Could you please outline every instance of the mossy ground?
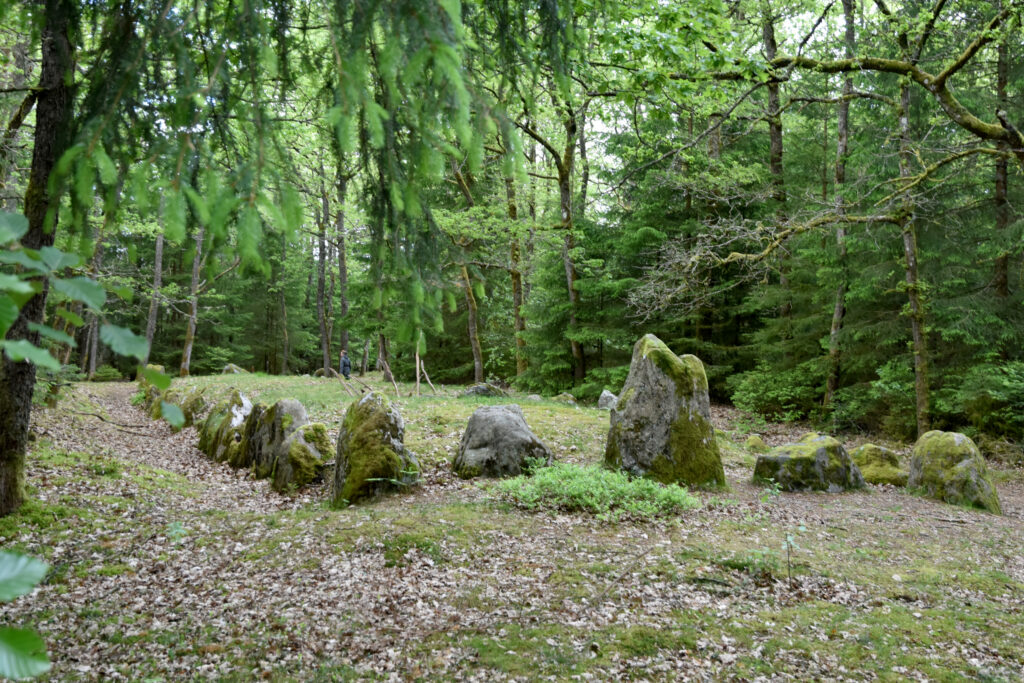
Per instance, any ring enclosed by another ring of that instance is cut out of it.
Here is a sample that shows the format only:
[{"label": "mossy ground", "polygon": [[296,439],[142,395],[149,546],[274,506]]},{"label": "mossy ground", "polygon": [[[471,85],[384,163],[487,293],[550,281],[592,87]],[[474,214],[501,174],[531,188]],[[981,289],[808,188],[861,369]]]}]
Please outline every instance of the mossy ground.
[{"label": "mossy ground", "polygon": [[[754,679],[758,676],[832,680],[853,679],[1018,680],[1024,664],[1019,642],[1024,629],[1024,472],[1001,468],[998,483],[1006,507],[1001,517],[938,503],[889,486],[844,493],[781,493],[750,484],[753,454],[742,446],[747,434],[716,420],[729,492],[696,492],[703,507],[650,522],[604,520],[582,513],[525,512],[501,500],[494,482],[464,482],[453,476],[447,462],[474,407],[510,399],[402,398],[396,401],[406,420],[406,441],[425,463],[422,485],[370,505],[331,510],[327,485],[296,496],[279,496],[223,465],[170,452],[163,467],[148,460],[151,444],[102,424],[56,412],[37,421],[38,439],[29,460],[29,502],[18,514],[0,520],[0,543],[51,559],[54,568],[37,594],[4,606],[4,617],[40,629],[56,666],[49,680],[112,678],[174,680],[207,674],[220,680],[375,680],[398,670],[420,680],[566,678],[586,674],[598,679]],[[528,423],[563,462],[594,465],[600,462],[609,416],[595,408],[520,401]],[[333,441],[341,420],[319,413]],[[144,419],[137,411],[118,420],[130,424]],[[113,417],[109,403],[88,410]]]}]

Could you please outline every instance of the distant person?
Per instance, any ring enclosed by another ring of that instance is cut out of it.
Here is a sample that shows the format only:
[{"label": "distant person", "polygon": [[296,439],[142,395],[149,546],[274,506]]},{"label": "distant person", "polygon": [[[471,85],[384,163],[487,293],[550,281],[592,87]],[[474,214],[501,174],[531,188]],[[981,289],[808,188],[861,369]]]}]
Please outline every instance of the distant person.
[{"label": "distant person", "polygon": [[349,381],[352,367],[351,360],[347,354],[347,350],[344,349],[341,351],[340,366],[341,373],[347,381],[348,379]]}]

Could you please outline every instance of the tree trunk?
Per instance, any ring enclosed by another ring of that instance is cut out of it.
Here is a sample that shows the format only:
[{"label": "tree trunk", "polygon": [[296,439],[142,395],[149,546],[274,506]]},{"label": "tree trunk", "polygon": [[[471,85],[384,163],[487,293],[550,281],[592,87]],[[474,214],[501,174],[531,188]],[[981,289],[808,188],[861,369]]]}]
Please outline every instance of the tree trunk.
[{"label": "tree trunk", "polygon": [[189,376],[191,357],[197,324],[199,290],[202,254],[202,247],[204,236],[204,227],[199,227],[195,239],[195,253],[192,266],[189,303],[189,315],[187,323],[183,352],[179,373],[181,377]]},{"label": "tree trunk", "polygon": [[88,339],[86,347],[86,363],[84,364],[87,378],[90,382],[94,379],[97,368],[97,359],[99,343],[98,334],[98,318],[94,313],[90,313],[88,320]]},{"label": "tree trunk", "polygon": [[[917,237],[911,198],[907,192],[904,197],[900,221],[900,227],[904,253],[905,280],[907,289],[909,313],[911,322],[912,344],[915,375],[916,417],[918,436],[929,430],[930,423],[928,364],[925,327],[926,315],[919,278]],[[910,148],[910,125],[909,121],[910,93],[909,86],[904,83],[901,87],[901,108],[899,113],[900,143],[900,177],[906,178],[910,177],[913,154]]]},{"label": "tree trunk", "polygon": [[282,346],[282,363],[281,372],[285,375],[289,375],[289,369],[288,365],[290,352],[288,327],[286,295],[285,293],[287,281],[286,274],[287,238],[282,234],[281,243],[281,263],[280,280],[278,284],[279,290],[278,296],[281,320]]},{"label": "tree trunk", "polygon": [[[836,227],[836,236],[840,273],[840,281],[837,286],[829,337],[828,367],[823,407],[829,408],[839,385],[841,362],[840,336],[846,312],[845,301],[848,285],[847,262],[846,227],[841,221]],[[837,109],[837,152],[835,170],[834,208],[837,216],[841,218],[845,215],[845,187],[846,159],[848,151],[849,118],[850,96],[853,91],[852,76],[848,76],[844,81],[841,99]],[[845,49],[847,58],[853,58],[855,45],[853,0],[843,0],[845,23]]]},{"label": "tree trunk", "polygon": [[349,345],[349,334],[347,318],[349,310],[349,304],[347,287],[348,283],[346,248],[346,234],[344,210],[345,206],[345,198],[347,187],[347,179],[339,173],[339,178],[337,186],[337,195],[339,205],[336,220],[336,233],[338,253],[340,310],[341,321],[340,340],[340,350],[347,350]]},{"label": "tree trunk", "polygon": [[141,364],[144,368],[149,362],[152,345],[155,335],[159,305],[160,290],[162,285],[162,264],[164,241],[163,233],[157,233],[155,249],[152,294],[147,319],[146,334],[147,348],[145,357]]},{"label": "tree trunk", "polygon": [[[569,303],[569,334],[576,333],[578,324],[577,310],[579,305],[579,294],[576,288],[578,274],[573,258],[572,251],[575,245],[573,232],[574,228],[574,217],[571,178],[573,173],[577,130],[576,117],[569,113],[564,124],[566,135],[566,148],[558,167],[558,178],[562,227],[564,231],[562,256],[566,279]],[[583,382],[586,374],[586,361],[583,348],[578,340],[570,338],[570,347],[573,359],[573,374],[575,383]]]},{"label": "tree trunk", "polygon": [[394,378],[389,366],[388,357],[387,339],[383,333],[378,334],[378,355],[377,360],[379,369],[383,375],[382,380],[394,383]]},{"label": "tree trunk", "polygon": [[[783,170],[783,135],[780,112],[780,88],[777,80],[771,79],[768,83],[768,109],[767,116],[769,127],[770,148],[769,153],[769,168],[773,191],[773,199],[779,202],[784,202],[786,198]],[[774,18],[771,13],[771,6],[766,0],[763,4],[763,18],[762,27],[764,46],[766,57],[770,61],[777,57],[777,44],[774,29]]]},{"label": "tree trunk", "polygon": [[[1006,156],[997,158],[995,168],[995,194],[994,199],[996,215],[996,228],[1002,238],[1011,223],[1011,212],[1008,200],[1008,162]],[[997,51],[997,92],[998,108],[1004,111],[1008,110],[1008,98],[1007,93],[1009,66],[1007,42],[1004,38],[999,44]],[[1005,252],[998,255],[995,262],[994,282],[993,283],[996,296],[1004,298],[1009,296],[1009,256]],[[1005,141],[998,144],[1000,151],[1008,154],[1011,148]]]},{"label": "tree trunk", "polygon": [[[48,183],[56,161],[68,147],[72,134],[73,103],[70,86],[74,76],[72,45],[68,38],[70,18],[74,15],[73,4],[65,0],[46,0],[41,36],[42,63],[37,101],[32,163],[24,203],[24,211],[30,227],[20,243],[26,248],[36,249],[53,244],[59,196],[50,196]],[[24,469],[36,368],[32,363],[13,362],[4,355],[0,357],[0,517],[18,509],[24,500]],[[38,344],[39,334],[29,329],[29,323],[42,323],[47,292],[45,284],[42,290],[25,303],[7,334],[9,340],[24,339]],[[47,213],[52,207],[54,212],[51,224],[47,230]]]},{"label": "tree trunk", "polygon": [[473,356],[474,374],[474,381],[478,383],[484,381],[482,353],[477,326],[477,302],[473,291],[471,279],[467,267],[462,265],[461,270],[466,297],[468,313],[468,332]]},{"label": "tree trunk", "polygon": [[326,241],[326,225],[329,219],[328,202],[326,191],[321,185],[322,205],[322,215],[318,223],[317,246],[317,279],[316,296],[317,316],[319,328],[322,357],[322,368],[326,374],[329,370],[331,365],[330,352],[330,343],[325,310],[325,278],[327,258]]},{"label": "tree trunk", "polygon": [[369,362],[369,355],[370,341],[368,337],[364,342],[363,350],[360,368],[360,376],[365,376],[368,370]]},{"label": "tree trunk", "polygon": [[505,180],[508,216],[512,227],[512,233],[510,237],[510,273],[513,297],[513,310],[516,364],[516,376],[522,375],[527,369],[526,342],[524,337],[525,327],[525,321],[522,311],[524,302],[520,242],[520,238],[518,230],[518,211],[515,190],[514,179],[509,175]]}]

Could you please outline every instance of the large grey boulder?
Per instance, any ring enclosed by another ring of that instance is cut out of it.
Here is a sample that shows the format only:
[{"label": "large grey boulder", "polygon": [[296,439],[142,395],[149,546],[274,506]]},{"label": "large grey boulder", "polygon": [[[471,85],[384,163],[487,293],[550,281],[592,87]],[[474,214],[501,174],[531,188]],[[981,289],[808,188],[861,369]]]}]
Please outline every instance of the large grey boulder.
[{"label": "large grey boulder", "polygon": [[304,486],[320,478],[332,450],[325,424],[320,423],[304,424],[296,429],[292,433],[283,443],[278,451],[272,475],[271,487],[276,491],[284,492]]},{"label": "large grey boulder", "polygon": [[796,443],[778,446],[766,454],[759,455],[755,464],[754,477],[755,482],[775,481],[783,491],[797,491],[814,490],[836,492],[865,487],[865,481],[859,469],[840,442],[830,436],[809,433]]},{"label": "large grey boulder", "polygon": [[598,408],[604,410],[609,410],[614,409],[617,405],[618,399],[616,395],[605,388],[602,392],[598,400]]},{"label": "large grey boulder", "polygon": [[253,409],[253,405],[249,399],[235,389],[228,398],[216,406],[208,415],[200,430],[200,448],[207,456],[216,461],[221,462],[236,460],[242,437],[245,421]]},{"label": "large grey boulder", "polygon": [[668,483],[681,483],[697,485],[725,485],[725,476],[711,420],[707,380],[701,360],[690,354],[679,358],[657,337],[647,334],[635,344],[628,377],[610,418],[611,424],[606,445],[605,466]]},{"label": "large grey boulder", "polygon": [[233,363],[229,363],[222,368],[222,374],[249,374],[248,372],[239,366]]},{"label": "large grey boulder", "polygon": [[482,407],[476,410],[469,420],[453,464],[454,472],[463,479],[482,475],[494,477],[515,476],[521,474],[528,458],[540,458],[549,464],[551,460],[550,451],[532,432],[527,425],[520,406],[512,404]]},{"label": "large grey boulder", "polygon": [[923,434],[914,445],[907,485],[908,489],[915,489],[927,496],[947,503],[980,508],[996,514],[1001,514],[1001,507],[997,492],[981,453],[973,441],[964,434],[934,430]]},{"label": "large grey boulder", "polygon": [[400,414],[383,395],[373,392],[350,404],[338,435],[334,481],[333,502],[334,506],[342,506],[373,498],[387,491],[410,485],[418,479],[419,467],[415,456],[404,447],[404,422]]}]

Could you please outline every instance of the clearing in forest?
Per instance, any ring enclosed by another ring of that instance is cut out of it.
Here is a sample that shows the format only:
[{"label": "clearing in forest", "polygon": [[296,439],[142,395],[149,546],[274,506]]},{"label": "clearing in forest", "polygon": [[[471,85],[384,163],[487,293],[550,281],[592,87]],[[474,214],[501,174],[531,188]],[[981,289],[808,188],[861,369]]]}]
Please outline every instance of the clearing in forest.
[{"label": "clearing in forest", "polygon": [[[37,413],[28,470],[30,500],[19,513],[0,520],[0,544],[39,556],[52,565],[50,575],[35,593],[0,607],[3,624],[32,624],[45,638],[53,664],[50,680],[134,680],[206,677],[228,680],[471,679],[754,679],[761,675],[835,679],[904,678],[1019,680],[1024,670],[1024,471],[994,468],[1003,516],[944,505],[888,486],[841,494],[787,494],[750,484],[754,455],[743,448],[752,421],[731,409],[714,409],[729,489],[696,493],[698,507],[654,519],[520,508],[492,481],[455,479],[448,466],[469,415],[482,404],[519,402],[529,425],[560,461],[583,466],[601,463],[609,414],[596,408],[512,399],[458,399],[451,390],[409,398],[407,385],[397,403],[407,423],[406,443],[421,459],[423,483],[406,493],[338,511],[328,507],[329,485],[319,484],[287,496],[198,452],[194,428],[176,434],[132,405],[135,384],[78,384],[58,407]],[[350,398],[335,380],[234,376],[187,379],[215,394],[235,385],[261,403],[296,397],[335,434]],[[794,426],[762,425],[759,431],[772,444],[800,437]]]}]

